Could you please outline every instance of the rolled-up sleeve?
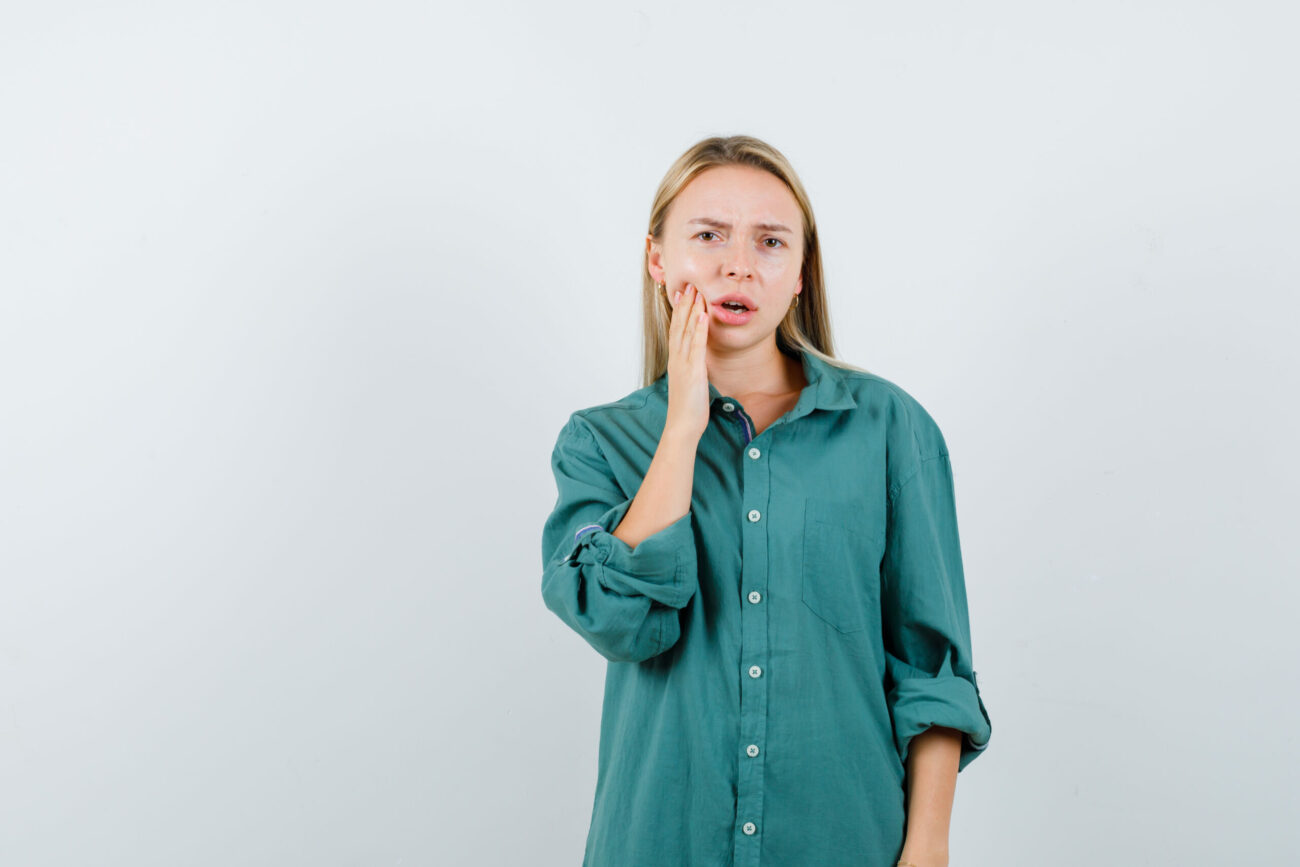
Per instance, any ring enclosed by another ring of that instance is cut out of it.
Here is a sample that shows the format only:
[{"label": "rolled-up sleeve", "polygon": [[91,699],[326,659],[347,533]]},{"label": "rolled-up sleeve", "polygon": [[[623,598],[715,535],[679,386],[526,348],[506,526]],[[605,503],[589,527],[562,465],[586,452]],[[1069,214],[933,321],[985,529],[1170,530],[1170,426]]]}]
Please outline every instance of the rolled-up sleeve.
[{"label": "rolled-up sleeve", "polygon": [[882,605],[888,700],[893,720],[895,741],[901,760],[906,762],[910,739],[931,726],[947,726],[963,733],[959,771],[980,755],[991,737],[991,722],[972,669],[969,618],[957,523],[952,472],[948,454],[944,452],[918,459],[905,477],[890,487],[886,545],[881,571]]},{"label": "rolled-up sleeve", "polygon": [[586,423],[575,413],[557,436],[551,459],[558,497],[542,532],[542,595],[547,606],[609,661],[640,662],[664,652],[680,639],[679,613],[699,587],[692,517],[690,511],[633,547],[612,534],[634,500],[620,488],[599,445]]}]

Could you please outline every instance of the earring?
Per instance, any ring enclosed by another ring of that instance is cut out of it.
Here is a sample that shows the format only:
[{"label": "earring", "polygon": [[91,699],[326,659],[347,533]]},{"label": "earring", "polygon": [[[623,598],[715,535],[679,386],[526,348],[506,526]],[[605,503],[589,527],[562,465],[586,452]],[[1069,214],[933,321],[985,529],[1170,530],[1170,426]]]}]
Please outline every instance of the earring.
[{"label": "earring", "polygon": [[798,307],[799,301],[799,295],[800,294],[796,293],[793,298],[793,302],[790,309],[794,309]]},{"label": "earring", "polygon": [[666,284],[655,282],[656,291],[664,291]]}]

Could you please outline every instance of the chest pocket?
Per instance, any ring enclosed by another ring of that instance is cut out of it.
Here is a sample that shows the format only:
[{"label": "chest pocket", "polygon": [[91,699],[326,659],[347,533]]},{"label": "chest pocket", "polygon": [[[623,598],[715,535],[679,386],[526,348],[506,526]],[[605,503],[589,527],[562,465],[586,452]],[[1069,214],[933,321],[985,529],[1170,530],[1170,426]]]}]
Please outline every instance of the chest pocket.
[{"label": "chest pocket", "polygon": [[883,523],[875,520],[866,507],[860,503],[831,501],[810,498],[805,500],[802,566],[802,602],[816,615],[841,632],[848,633],[866,629],[872,612],[879,609],[879,572],[883,543]]}]

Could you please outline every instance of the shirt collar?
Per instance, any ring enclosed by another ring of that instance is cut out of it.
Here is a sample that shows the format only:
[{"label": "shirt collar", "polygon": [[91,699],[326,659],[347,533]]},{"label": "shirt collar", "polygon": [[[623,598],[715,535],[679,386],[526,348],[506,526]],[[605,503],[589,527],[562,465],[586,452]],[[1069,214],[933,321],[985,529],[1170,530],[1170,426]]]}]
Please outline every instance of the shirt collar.
[{"label": "shirt collar", "polygon": [[[857,405],[842,369],[825,361],[810,352],[795,347],[794,352],[800,357],[808,384],[802,391],[796,406],[789,412],[789,420],[794,420],[810,413],[815,409],[829,410],[850,409]],[[727,398],[709,381],[710,405]],[[657,389],[666,394],[667,388],[667,375],[665,371],[656,382]]]}]

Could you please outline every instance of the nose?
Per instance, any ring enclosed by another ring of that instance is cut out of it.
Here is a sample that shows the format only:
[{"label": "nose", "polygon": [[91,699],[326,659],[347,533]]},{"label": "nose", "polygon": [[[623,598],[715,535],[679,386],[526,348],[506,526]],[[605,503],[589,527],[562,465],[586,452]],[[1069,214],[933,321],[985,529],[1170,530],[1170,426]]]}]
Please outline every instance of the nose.
[{"label": "nose", "polygon": [[729,277],[741,279],[749,279],[752,275],[753,271],[750,252],[745,244],[737,244],[729,251],[728,256],[724,263]]}]

